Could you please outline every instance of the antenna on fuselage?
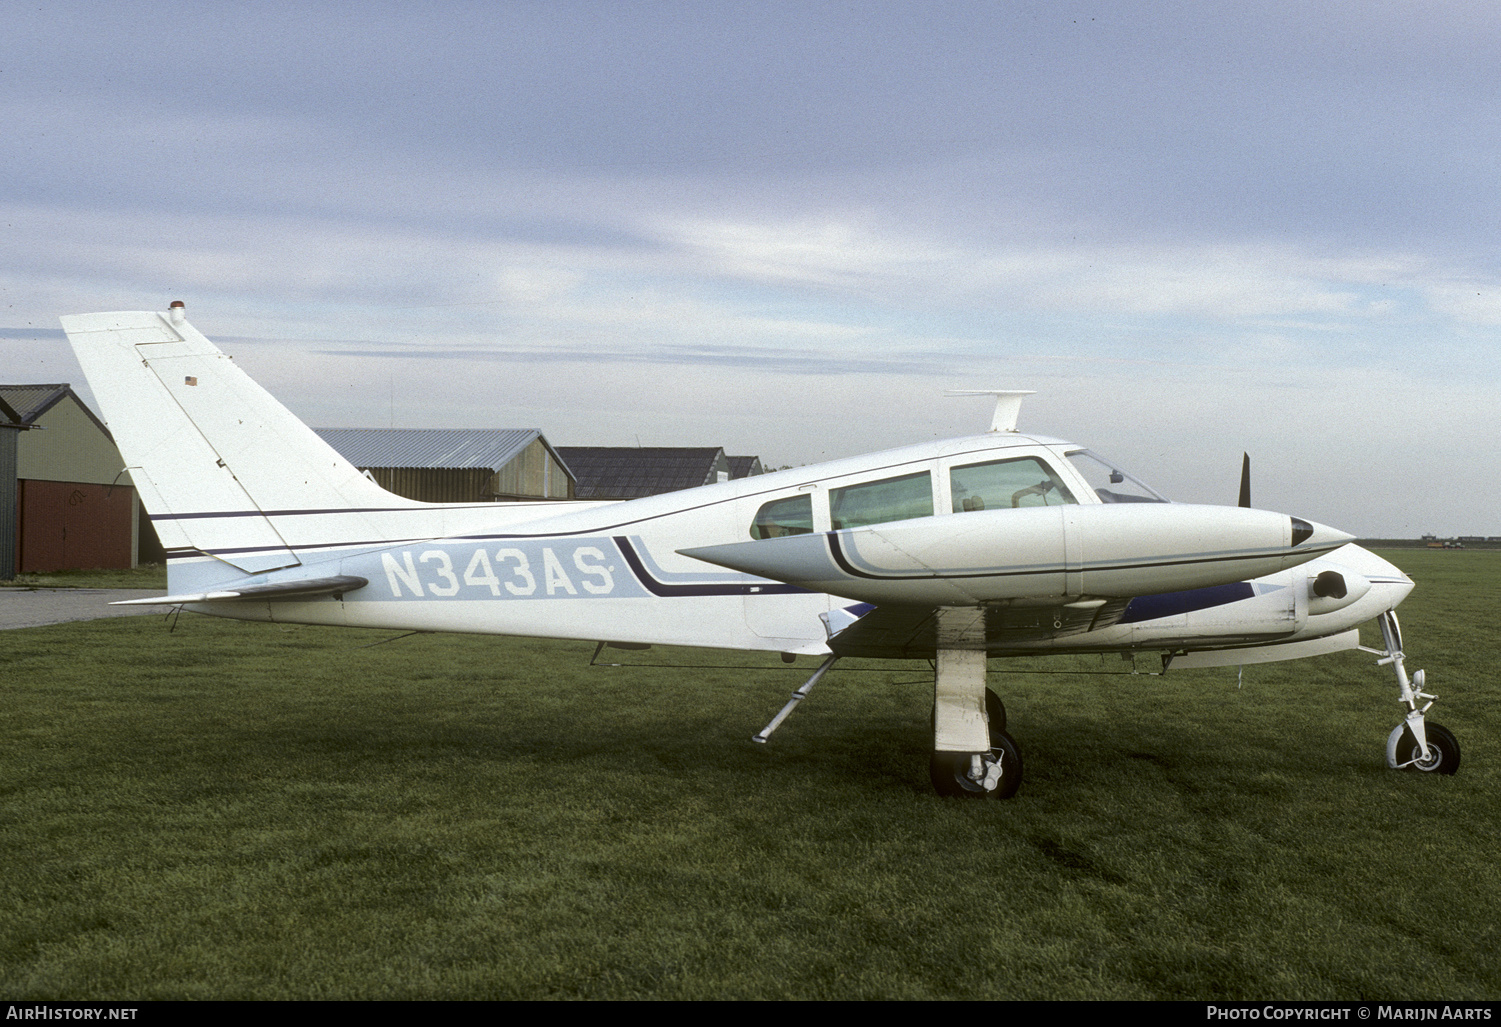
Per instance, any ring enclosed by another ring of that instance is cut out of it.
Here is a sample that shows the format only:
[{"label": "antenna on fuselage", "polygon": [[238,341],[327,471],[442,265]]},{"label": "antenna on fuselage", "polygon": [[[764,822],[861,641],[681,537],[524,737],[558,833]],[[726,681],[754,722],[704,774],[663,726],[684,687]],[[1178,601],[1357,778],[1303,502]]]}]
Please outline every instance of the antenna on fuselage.
[{"label": "antenna on fuselage", "polygon": [[1035,394],[1035,390],[988,390],[948,390],[943,395],[952,397],[989,395],[995,397],[996,402],[990,432],[1015,432],[1023,397]]}]

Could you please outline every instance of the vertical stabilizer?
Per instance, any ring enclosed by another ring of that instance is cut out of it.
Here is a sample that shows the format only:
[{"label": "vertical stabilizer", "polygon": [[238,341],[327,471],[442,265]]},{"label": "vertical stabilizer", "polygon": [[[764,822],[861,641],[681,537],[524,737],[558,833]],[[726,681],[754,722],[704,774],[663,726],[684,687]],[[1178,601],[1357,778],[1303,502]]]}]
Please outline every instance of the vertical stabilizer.
[{"label": "vertical stabilizer", "polygon": [[272,518],[302,512],[416,505],[385,492],[365,477],[238,368],[183,318],[180,305],[169,312],[115,312],[62,317],[62,324],[163,543],[169,551],[194,548],[253,574],[301,563]]}]

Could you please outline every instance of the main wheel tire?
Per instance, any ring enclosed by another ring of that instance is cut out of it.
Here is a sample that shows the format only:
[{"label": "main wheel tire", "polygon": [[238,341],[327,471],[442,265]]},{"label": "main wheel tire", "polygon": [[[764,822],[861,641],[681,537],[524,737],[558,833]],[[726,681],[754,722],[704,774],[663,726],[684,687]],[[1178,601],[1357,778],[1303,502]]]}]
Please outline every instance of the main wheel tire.
[{"label": "main wheel tire", "polygon": [[1000,763],[1002,773],[995,790],[987,791],[980,782],[970,780],[971,753],[933,752],[930,762],[930,777],[935,790],[940,796],[953,797],[1006,799],[1012,797],[1019,787],[1023,773],[1023,765],[1015,740],[1005,732],[991,727],[992,748],[985,758],[987,769],[994,763]]},{"label": "main wheel tire", "polygon": [[[993,690],[987,688],[985,692],[985,705],[990,731],[1005,731],[1007,725],[1006,712],[1003,702]],[[930,727],[936,725],[936,713],[930,713]]]},{"label": "main wheel tire", "polygon": [[1004,732],[1007,724],[1005,707],[996,693],[987,687],[985,694],[986,709],[990,730]]},{"label": "main wheel tire", "polygon": [[1449,775],[1455,774],[1460,764],[1461,755],[1459,745],[1453,733],[1443,726],[1432,722],[1425,722],[1425,733],[1430,754],[1427,760],[1421,759],[1421,749],[1405,723],[1397,726],[1389,736],[1387,748],[1388,767]]}]

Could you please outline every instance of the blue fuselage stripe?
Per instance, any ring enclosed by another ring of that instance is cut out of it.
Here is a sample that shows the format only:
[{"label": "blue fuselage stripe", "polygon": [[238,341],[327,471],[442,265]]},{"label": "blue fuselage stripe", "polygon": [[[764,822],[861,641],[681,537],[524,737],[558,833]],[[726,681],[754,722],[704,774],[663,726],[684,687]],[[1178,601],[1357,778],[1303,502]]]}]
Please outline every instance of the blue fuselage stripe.
[{"label": "blue fuselage stripe", "polygon": [[1125,612],[1118,623],[1132,623],[1179,615],[1254,598],[1255,588],[1247,581],[1184,591],[1137,597],[1131,600]]},{"label": "blue fuselage stripe", "polygon": [[788,594],[807,593],[807,589],[782,583],[768,582],[764,584],[668,584],[658,580],[647,571],[642,560],[626,537],[617,535],[613,539],[632,572],[647,590],[660,597],[697,597],[708,596]]}]

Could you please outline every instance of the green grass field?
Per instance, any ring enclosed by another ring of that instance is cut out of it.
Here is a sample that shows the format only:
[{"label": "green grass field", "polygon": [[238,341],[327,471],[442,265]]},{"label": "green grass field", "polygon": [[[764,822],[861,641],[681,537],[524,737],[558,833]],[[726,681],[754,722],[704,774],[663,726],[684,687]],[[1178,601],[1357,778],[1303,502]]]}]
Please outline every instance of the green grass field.
[{"label": "green grass field", "polygon": [[39,588],[120,588],[167,589],[166,567],[159,564],[149,564],[129,569],[102,569],[23,573],[11,579],[0,580],[0,588],[34,589]]},{"label": "green grass field", "polygon": [[[1501,998],[1501,825],[1496,628],[1501,552],[1387,552],[1420,583],[1401,611],[1410,661],[1442,698],[1431,716],[1456,732],[1465,754],[1454,778],[1387,771],[1383,743],[1400,716],[1392,674],[1361,653],[1249,668],[1239,689],[1234,668],[1153,676],[1011,673],[1016,664],[991,664],[1027,766],[1021,793],[1009,803],[938,799],[928,785],[930,679],[923,664],[856,673],[840,664],[766,747],[749,742],[815,663],[788,672],[773,658],[657,649],[628,658],[718,664],[690,670],[587,668],[591,644],[429,635],[363,648],[389,634],[184,618],[170,634],[164,619],[134,618],[0,632],[0,994],[9,999],[298,998]],[[1117,670],[1116,658],[1064,665]]]}]

